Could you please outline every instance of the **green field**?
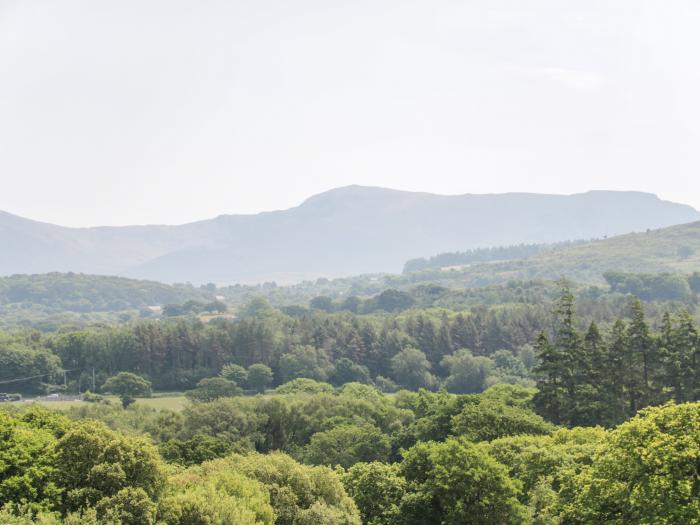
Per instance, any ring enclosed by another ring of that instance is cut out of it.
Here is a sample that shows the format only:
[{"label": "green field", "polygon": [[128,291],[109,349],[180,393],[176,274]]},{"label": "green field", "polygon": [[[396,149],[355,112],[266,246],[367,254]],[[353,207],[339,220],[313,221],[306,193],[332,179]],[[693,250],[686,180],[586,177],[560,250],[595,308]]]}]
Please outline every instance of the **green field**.
[{"label": "green field", "polygon": [[[188,402],[186,397],[181,394],[177,394],[159,395],[157,394],[150,398],[138,398],[134,404],[138,405],[150,407],[157,409],[166,409],[176,411],[182,411]],[[26,406],[27,404],[34,403],[50,408],[60,410],[66,410],[72,407],[79,406],[86,402],[80,400],[72,401],[59,401],[37,400],[26,399],[28,400],[11,403],[16,406]],[[118,406],[120,402],[116,396],[107,396],[111,403]]]}]

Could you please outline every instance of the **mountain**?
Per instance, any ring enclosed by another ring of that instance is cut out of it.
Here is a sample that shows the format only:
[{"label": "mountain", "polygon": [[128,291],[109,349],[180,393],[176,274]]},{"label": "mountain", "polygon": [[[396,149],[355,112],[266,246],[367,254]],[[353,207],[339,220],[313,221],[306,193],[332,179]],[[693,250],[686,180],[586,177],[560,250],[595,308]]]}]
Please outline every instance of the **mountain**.
[{"label": "mountain", "polygon": [[290,282],[323,276],[330,277],[372,272],[399,272],[407,259],[443,252],[526,243],[543,243],[610,236],[700,220],[700,213],[689,206],[668,202],[648,193],[596,191],[566,196],[522,193],[447,196],[350,185],[320,194],[291,209],[250,215],[229,215],[178,226],[149,226],[66,228],[0,213],[0,276],[16,273],[79,272],[116,275],[169,282],[221,283],[273,281]]}]

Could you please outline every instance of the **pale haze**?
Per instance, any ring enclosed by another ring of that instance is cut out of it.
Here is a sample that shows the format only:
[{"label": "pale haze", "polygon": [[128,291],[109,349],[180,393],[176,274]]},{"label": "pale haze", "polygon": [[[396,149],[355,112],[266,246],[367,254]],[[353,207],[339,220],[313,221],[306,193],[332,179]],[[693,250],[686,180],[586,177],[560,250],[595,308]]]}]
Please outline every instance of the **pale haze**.
[{"label": "pale haze", "polygon": [[594,189],[641,190],[700,208],[700,3],[695,0],[661,1],[464,0],[398,1],[261,0],[251,1],[0,1],[0,210],[63,225],[182,223],[226,213],[248,213],[294,206],[310,195],[339,186],[358,184],[449,194],[522,191],[566,194]]}]

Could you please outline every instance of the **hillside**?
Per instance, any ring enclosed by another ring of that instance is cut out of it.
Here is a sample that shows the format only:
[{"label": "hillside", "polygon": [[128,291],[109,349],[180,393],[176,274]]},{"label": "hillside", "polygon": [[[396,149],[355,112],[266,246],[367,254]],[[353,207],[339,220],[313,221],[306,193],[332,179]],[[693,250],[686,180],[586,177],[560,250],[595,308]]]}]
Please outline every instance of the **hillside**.
[{"label": "hillside", "polygon": [[632,233],[543,253],[527,259],[497,263],[480,264],[460,269],[433,270],[405,276],[415,281],[447,281],[466,286],[480,286],[506,282],[510,280],[553,279],[563,276],[579,282],[594,283],[604,283],[603,274],[610,271],[638,273],[691,273],[700,270],[700,221],[641,233]]},{"label": "hillside", "polygon": [[495,195],[470,195],[446,196],[353,186],[315,195],[296,208],[253,215],[228,215],[180,226],[149,226],[68,228],[32,221],[0,212],[0,276],[17,273],[74,272],[117,275],[168,282],[221,283],[276,281],[283,283],[324,276],[329,277],[378,272],[400,272],[405,260],[430,254],[482,247],[596,238],[668,226],[700,219],[700,213],[691,207],[660,200],[654,195],[636,192],[590,192],[568,196],[515,193]]},{"label": "hillside", "polygon": [[116,277],[100,276],[70,273],[51,273],[35,275],[15,275],[0,279],[0,308],[18,304],[24,307],[38,306],[58,311],[81,312],[117,312],[129,309],[136,309],[169,303],[181,303],[191,299],[210,300],[214,297],[205,291],[188,286],[172,286],[161,283]]}]

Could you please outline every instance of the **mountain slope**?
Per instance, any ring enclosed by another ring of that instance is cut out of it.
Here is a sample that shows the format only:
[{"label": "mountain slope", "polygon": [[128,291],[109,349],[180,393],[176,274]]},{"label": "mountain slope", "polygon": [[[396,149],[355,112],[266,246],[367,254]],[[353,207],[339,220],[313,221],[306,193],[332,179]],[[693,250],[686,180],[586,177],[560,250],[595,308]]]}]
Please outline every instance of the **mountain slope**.
[{"label": "mountain slope", "polygon": [[208,282],[227,283],[272,280],[291,282],[306,278],[347,275],[370,272],[399,272],[407,259],[434,253],[488,246],[546,242],[608,236],[699,220],[700,213],[688,206],[668,202],[646,193],[597,191],[568,196],[515,193],[510,194],[445,196],[365,187],[351,186],[316,195],[295,208],[252,215],[231,215],[179,226],[143,226],[75,229],[35,222],[0,213],[0,274],[69,271],[122,275],[171,282]]}]

